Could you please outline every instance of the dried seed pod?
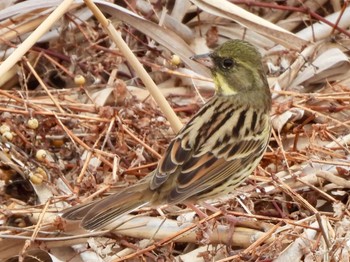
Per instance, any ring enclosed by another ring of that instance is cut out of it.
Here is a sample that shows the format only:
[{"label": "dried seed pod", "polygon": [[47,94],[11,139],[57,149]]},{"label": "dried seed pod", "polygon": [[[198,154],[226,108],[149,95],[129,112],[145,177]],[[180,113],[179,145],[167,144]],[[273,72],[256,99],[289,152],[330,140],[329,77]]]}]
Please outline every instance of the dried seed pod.
[{"label": "dried seed pod", "polygon": [[36,159],[40,161],[44,161],[47,155],[47,152],[43,149],[39,149],[36,153]]},{"label": "dried seed pod", "polygon": [[74,80],[75,84],[80,86],[85,84],[86,80],[84,76],[80,75],[76,75],[74,78]]},{"label": "dried seed pod", "polygon": [[12,141],[13,137],[13,134],[9,131],[5,132],[2,134],[2,137],[8,141]]},{"label": "dried seed pod", "polygon": [[44,181],[47,181],[48,176],[47,175],[46,171],[43,169],[39,167],[35,170],[35,172],[31,174],[29,178],[32,183],[35,184],[40,184]]},{"label": "dried seed pod", "polygon": [[174,55],[171,56],[171,60],[170,61],[172,65],[177,66],[183,61],[181,60],[180,56],[174,54]]},{"label": "dried seed pod", "polygon": [[10,126],[6,124],[2,124],[0,127],[0,133],[3,134],[6,132],[10,132],[11,130]]},{"label": "dried seed pod", "polygon": [[27,126],[31,129],[37,129],[39,125],[39,123],[37,119],[35,118],[30,118],[27,122]]}]

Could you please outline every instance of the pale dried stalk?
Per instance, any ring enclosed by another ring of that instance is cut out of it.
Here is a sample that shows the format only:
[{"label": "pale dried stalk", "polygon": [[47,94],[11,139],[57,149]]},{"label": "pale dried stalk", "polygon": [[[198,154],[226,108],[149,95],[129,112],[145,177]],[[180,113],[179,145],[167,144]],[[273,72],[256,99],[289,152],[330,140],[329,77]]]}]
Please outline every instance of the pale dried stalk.
[{"label": "pale dried stalk", "polygon": [[238,255],[230,256],[220,260],[218,260],[218,262],[235,261],[235,259],[239,259],[242,256],[247,255],[252,252],[262,244],[266,241],[267,241],[271,238],[273,233],[280,227],[281,223],[277,223],[279,224],[274,225],[270,230],[263,235],[256,241],[254,242],[241,253]]},{"label": "pale dried stalk", "polygon": [[0,80],[3,75],[15,65],[32,46],[51,28],[54,23],[58,21],[66,12],[70,7],[74,0],[64,0],[47,18],[44,22],[39,25],[35,31],[25,40],[18,47],[0,66]]},{"label": "pale dried stalk", "polygon": [[[141,254],[154,249],[158,246],[166,245],[170,242],[198,243],[198,239],[197,230],[198,224],[205,224],[210,220],[215,218],[221,213],[220,211],[198,222],[188,222],[181,224],[177,221],[170,219],[163,219],[158,217],[138,216],[126,215],[116,221],[114,225],[119,225],[117,229],[113,229],[113,224],[108,227],[114,233],[140,239],[151,239],[158,242],[142,250],[138,251]],[[260,242],[271,243],[275,240],[274,236],[269,233],[273,230],[266,232],[246,227],[236,226],[233,232],[229,229],[230,225],[222,225],[214,222],[207,231],[208,235],[207,241],[214,245],[217,244],[229,244],[246,248],[252,245],[252,240],[259,239]],[[71,240],[75,240],[73,244],[86,243],[86,238],[91,237],[96,237],[104,234],[108,231],[90,232],[86,233],[73,222],[71,225],[67,223],[66,227],[65,236],[47,236],[43,237],[39,234],[35,239],[38,241],[45,241],[45,246],[49,248],[54,247],[60,247],[72,245]],[[30,232],[26,232],[16,236],[4,234],[0,234],[1,238],[6,239],[6,242],[1,242],[0,255],[0,259],[4,257],[4,252],[8,250],[7,257],[17,253],[19,246],[23,244],[23,240],[30,240],[31,236]],[[55,219],[55,214],[46,212],[46,217],[47,221],[51,221]],[[50,226],[40,228],[47,232],[52,232],[55,230]],[[33,214],[36,218],[43,213]],[[73,234],[68,237],[67,234]]]},{"label": "pale dried stalk", "polygon": [[47,20],[47,15],[46,15],[42,14],[44,15],[35,18],[19,25],[11,28],[8,30],[4,32],[2,32],[1,37],[3,41],[10,41],[18,37],[18,36],[22,36],[23,34],[31,32],[40,26],[40,23],[41,25],[46,18]]},{"label": "pale dried stalk", "polygon": [[160,108],[170,123],[171,126],[175,133],[176,133],[182,128],[182,124],[169,104],[145,69],[143,67],[136,57],[122,38],[121,35],[114,27],[105,17],[102,13],[97,7],[91,0],[85,0],[86,5],[88,6],[98,20],[108,33],[112,39],[119,48],[122,53],[141,79]]},{"label": "pale dried stalk", "polygon": [[31,64],[27,59],[24,59],[25,62],[28,67],[33,75],[34,75],[37,80],[40,84],[41,86],[46,92],[55,106],[56,106],[60,113],[64,113],[64,111],[60,105],[56,100],[49,90],[44,82],[35,70],[33,66]]}]

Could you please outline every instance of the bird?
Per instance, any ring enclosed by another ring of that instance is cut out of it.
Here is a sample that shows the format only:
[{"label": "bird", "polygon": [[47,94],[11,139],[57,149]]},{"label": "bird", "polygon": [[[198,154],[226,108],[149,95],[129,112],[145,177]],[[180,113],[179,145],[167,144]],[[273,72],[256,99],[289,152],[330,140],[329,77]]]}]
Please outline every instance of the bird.
[{"label": "bird", "polygon": [[208,100],[171,141],[155,170],[134,184],[104,198],[85,204],[79,204],[64,210],[62,217],[68,220],[79,220],[82,228],[92,231],[103,229],[119,218],[144,206],[157,207],[168,204],[199,204],[209,199],[214,199],[234,191],[257,167],[267,147],[270,138],[271,128],[270,118],[271,104],[271,94],[263,66],[261,54],[256,47],[244,40],[235,39],[226,41],[208,54],[193,56],[194,60],[200,61],[210,68],[215,87],[215,94]]}]

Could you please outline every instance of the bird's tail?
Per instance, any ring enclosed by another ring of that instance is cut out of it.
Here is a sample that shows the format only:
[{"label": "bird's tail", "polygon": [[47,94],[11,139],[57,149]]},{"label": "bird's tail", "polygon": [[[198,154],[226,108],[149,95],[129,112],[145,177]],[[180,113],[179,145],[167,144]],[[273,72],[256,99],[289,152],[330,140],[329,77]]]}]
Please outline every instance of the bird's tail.
[{"label": "bird's tail", "polygon": [[68,220],[81,220],[81,225],[84,229],[91,230],[99,230],[110,224],[120,217],[148,204],[152,195],[149,188],[149,184],[146,182],[138,183],[133,186],[127,188],[119,193],[113,194],[101,200],[95,201],[85,204],[78,205],[65,210],[62,217]]}]

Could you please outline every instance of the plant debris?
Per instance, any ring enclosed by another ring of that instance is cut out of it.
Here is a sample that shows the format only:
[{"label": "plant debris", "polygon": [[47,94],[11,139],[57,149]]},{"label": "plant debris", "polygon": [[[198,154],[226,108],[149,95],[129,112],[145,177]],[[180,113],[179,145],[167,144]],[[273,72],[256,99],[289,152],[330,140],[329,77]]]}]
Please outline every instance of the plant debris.
[{"label": "plant debris", "polygon": [[[200,207],[208,216],[201,220],[185,206],[167,206],[158,210],[143,208],[116,221],[113,230],[101,232],[85,232],[77,226],[68,225],[58,214],[67,207],[100,198],[133,184],[153,170],[176,131],[172,120],[152,98],[143,79],[111,37],[108,30],[82,1],[3,1],[0,5],[1,44],[0,87],[0,258],[5,261],[25,261],[29,258],[39,261],[48,261],[53,257],[63,261],[171,261],[349,261],[350,251],[349,239],[350,217],[349,211],[350,75],[350,8],[345,1],[297,1],[277,2],[192,0],[156,1],[137,0],[108,2],[101,0],[94,1],[119,33],[184,124],[214,92],[208,70],[190,59],[192,55],[206,52],[229,39],[244,39],[256,45],[262,53],[273,97],[273,132],[268,149],[258,168],[242,186],[225,198],[209,201],[210,208]],[[44,30],[17,60],[13,56],[39,25],[49,25],[49,31]],[[56,23],[48,15],[58,10],[58,5],[67,7]]]}]

